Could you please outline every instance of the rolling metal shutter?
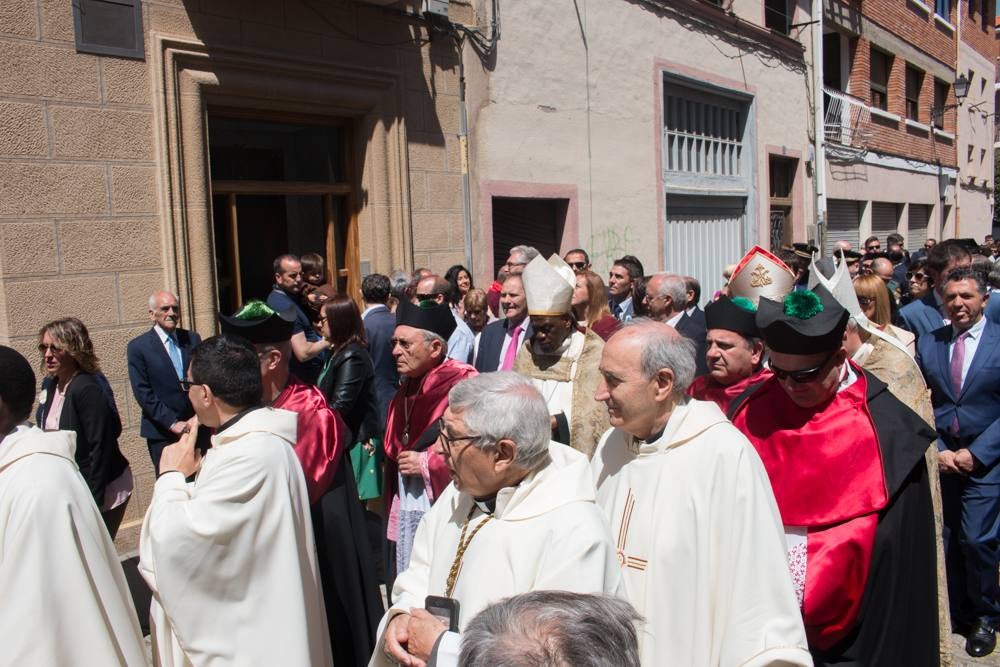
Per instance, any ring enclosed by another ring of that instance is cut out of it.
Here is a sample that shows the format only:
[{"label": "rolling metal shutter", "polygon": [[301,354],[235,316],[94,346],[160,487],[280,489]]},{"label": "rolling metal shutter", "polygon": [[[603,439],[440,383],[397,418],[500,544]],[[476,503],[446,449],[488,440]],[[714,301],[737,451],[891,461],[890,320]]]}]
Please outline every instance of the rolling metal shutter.
[{"label": "rolling metal shutter", "polygon": [[859,202],[854,200],[838,200],[832,199],[827,201],[827,230],[825,243],[826,247],[822,250],[825,256],[831,256],[834,245],[839,241],[848,241],[856,251],[859,246],[859,227],[860,223]]},{"label": "rolling metal shutter", "polygon": [[877,202],[873,202],[872,217],[872,235],[877,236],[881,243],[883,250],[886,245],[886,238],[888,234],[894,233],[898,231],[899,214],[898,205],[894,203]]},{"label": "rolling metal shutter", "polygon": [[736,263],[746,250],[742,241],[746,204],[746,199],[742,197],[710,197],[669,195],[667,199],[665,237],[665,270],[694,277],[701,283],[703,304],[723,285],[722,271],[727,265]]},{"label": "rolling metal shutter", "polygon": [[930,217],[930,206],[926,205],[910,204],[908,208],[908,232],[905,239],[905,246],[910,252],[914,252],[922,247],[928,236],[928,228]]}]

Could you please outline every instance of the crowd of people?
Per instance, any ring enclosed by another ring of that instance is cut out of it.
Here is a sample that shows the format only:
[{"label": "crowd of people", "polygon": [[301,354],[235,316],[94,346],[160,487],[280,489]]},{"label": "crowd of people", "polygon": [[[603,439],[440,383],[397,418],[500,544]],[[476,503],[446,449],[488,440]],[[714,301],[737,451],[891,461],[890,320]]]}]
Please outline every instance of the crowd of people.
[{"label": "crowd of people", "polygon": [[[582,248],[546,258],[530,246],[515,246],[487,289],[478,289],[464,266],[364,276],[359,303],[330,284],[322,256],[282,254],[274,260],[272,291],[219,318],[219,334],[206,339],[182,327],[179,299],[166,289],[149,296],[150,329],[127,344],[128,374],[156,479],[141,529],[139,571],[153,595],[147,616],[155,665],[692,665],[951,664],[951,632],[965,634],[967,654],[978,658],[994,651],[1000,605],[1000,296],[1000,243],[950,239],[907,253],[900,235],[867,238],[861,251],[839,241],[831,258],[805,243],[770,252],[757,246],[725,271],[719,290],[704,300],[698,279],[669,272],[646,273],[636,256],[614,260],[605,283]],[[113,543],[134,488],[132,469],[118,445],[123,420],[84,322],[62,317],[39,330],[40,385],[31,363],[12,348],[0,347],[0,613],[0,665],[144,665],[147,661],[142,631]]]}]

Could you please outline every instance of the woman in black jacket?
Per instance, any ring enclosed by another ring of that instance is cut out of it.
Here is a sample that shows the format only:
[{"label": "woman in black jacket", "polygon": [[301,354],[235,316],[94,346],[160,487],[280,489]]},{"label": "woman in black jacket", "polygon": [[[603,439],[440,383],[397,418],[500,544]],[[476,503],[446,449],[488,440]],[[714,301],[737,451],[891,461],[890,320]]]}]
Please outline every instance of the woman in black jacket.
[{"label": "woman in black jacket", "polygon": [[364,327],[357,306],[351,298],[345,295],[338,295],[326,301],[320,321],[324,335],[331,344],[331,356],[319,379],[318,385],[332,408],[340,414],[350,432],[350,458],[360,498],[364,501],[381,497],[381,470],[383,425],[379,421],[377,404],[375,399],[373,363],[367,349]]},{"label": "woman in black jacket", "polygon": [[45,430],[73,431],[76,435],[75,460],[101,512],[112,539],[116,535],[133,488],[133,481],[128,462],[119,449],[118,440],[122,427],[111,388],[101,371],[86,326],[77,318],[65,318],[48,323],[40,330],[38,347],[47,376],[43,379],[36,419],[37,425]]}]

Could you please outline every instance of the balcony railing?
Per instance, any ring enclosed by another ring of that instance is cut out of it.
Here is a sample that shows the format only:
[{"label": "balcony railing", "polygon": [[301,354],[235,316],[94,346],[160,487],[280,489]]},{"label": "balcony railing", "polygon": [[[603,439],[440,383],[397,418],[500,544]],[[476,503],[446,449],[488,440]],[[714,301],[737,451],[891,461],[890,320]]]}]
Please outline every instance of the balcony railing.
[{"label": "balcony railing", "polygon": [[824,127],[825,141],[856,149],[865,150],[872,135],[871,130],[871,120],[869,107],[863,100],[835,89],[824,88],[825,116]]}]

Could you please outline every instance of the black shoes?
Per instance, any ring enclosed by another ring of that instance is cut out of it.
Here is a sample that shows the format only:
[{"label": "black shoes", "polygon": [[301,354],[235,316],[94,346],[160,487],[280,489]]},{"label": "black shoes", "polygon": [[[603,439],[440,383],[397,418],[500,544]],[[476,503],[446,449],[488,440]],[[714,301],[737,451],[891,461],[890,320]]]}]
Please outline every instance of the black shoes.
[{"label": "black shoes", "polygon": [[967,637],[965,649],[970,656],[977,657],[982,657],[990,654],[994,651],[996,644],[996,632],[990,623],[984,620],[980,619],[973,626]]}]

